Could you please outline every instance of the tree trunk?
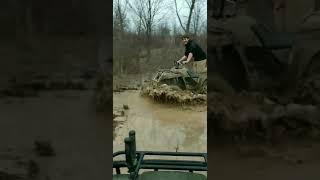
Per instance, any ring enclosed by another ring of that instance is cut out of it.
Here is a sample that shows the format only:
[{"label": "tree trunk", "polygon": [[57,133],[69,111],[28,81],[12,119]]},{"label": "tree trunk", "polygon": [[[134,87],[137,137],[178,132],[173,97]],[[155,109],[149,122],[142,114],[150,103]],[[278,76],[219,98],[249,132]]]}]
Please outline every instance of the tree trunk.
[{"label": "tree trunk", "polygon": [[189,33],[190,31],[190,26],[192,17],[192,13],[195,5],[195,0],[192,0],[192,2],[190,8],[188,19],[186,26],[186,33]]}]

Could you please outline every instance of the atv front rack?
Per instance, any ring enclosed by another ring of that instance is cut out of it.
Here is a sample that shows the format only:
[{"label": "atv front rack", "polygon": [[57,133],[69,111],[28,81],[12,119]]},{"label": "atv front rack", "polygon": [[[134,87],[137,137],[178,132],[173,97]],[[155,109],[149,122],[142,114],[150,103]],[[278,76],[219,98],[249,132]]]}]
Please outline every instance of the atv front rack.
[{"label": "atv front rack", "polygon": [[[128,169],[129,177],[134,180],[138,178],[139,171],[143,169],[148,170],[146,169],[151,169],[155,171],[162,170],[187,171],[191,172],[198,171],[207,171],[207,153],[202,153],[180,152],[167,152],[145,151],[136,151],[135,135],[135,131],[130,131],[128,138],[125,138],[125,151],[120,151],[112,154],[114,159],[120,156],[125,155],[125,160],[113,160],[113,169],[115,169],[117,175],[121,174],[121,169],[124,168]],[[202,159],[203,160],[169,160],[164,157],[169,157],[184,157],[188,158],[195,157]],[[148,159],[144,158],[148,155]],[[156,157],[158,158],[151,158]]]}]

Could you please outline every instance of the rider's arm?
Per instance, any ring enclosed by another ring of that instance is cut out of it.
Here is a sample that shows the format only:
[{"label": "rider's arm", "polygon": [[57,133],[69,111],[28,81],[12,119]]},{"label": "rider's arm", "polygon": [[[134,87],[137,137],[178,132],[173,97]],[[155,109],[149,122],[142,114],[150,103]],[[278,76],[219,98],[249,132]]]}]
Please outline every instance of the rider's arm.
[{"label": "rider's arm", "polygon": [[193,56],[193,55],[194,54],[190,53],[189,52],[187,60],[183,63],[189,63],[191,60]]},{"label": "rider's arm", "polygon": [[181,61],[183,61],[188,58],[184,55],[181,59],[176,62],[181,63]]}]

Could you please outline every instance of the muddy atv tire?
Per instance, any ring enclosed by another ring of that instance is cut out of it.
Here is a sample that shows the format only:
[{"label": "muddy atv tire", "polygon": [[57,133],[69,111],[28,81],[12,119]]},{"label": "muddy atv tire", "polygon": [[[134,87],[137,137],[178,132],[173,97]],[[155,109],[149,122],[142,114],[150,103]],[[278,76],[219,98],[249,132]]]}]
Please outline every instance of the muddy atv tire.
[{"label": "muddy atv tire", "polygon": [[200,93],[207,94],[207,80],[204,80],[201,85],[200,89]]},{"label": "muddy atv tire", "polygon": [[180,89],[185,90],[186,90],[186,85],[183,79],[184,78],[179,77],[181,78],[178,78],[178,80],[177,84]]}]

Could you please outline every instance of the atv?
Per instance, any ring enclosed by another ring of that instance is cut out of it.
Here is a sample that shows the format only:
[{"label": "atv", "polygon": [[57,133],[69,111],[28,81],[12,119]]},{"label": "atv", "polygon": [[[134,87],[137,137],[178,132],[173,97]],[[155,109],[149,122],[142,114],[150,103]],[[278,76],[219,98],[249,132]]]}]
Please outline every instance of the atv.
[{"label": "atv", "polygon": [[[129,137],[125,138],[125,151],[122,151],[113,153],[113,180],[158,180],[162,179],[171,180],[183,180],[187,179],[192,180],[205,180],[208,178],[204,175],[196,172],[207,172],[207,153],[176,152],[167,152],[145,151],[136,151],[136,144],[135,131],[129,131]],[[173,158],[168,159],[168,157],[173,157],[181,159],[181,157],[185,157],[184,159],[190,158],[195,159],[195,157],[202,160],[172,160]],[[118,160],[121,156],[125,156],[125,160]]]},{"label": "atv", "polygon": [[174,61],[174,65],[175,66],[170,69],[159,69],[155,75],[152,80],[153,83],[159,86],[163,85],[164,84],[171,86],[176,86],[183,90],[189,90],[203,94],[207,94],[207,72],[204,72],[197,74],[185,66],[178,62]]}]

